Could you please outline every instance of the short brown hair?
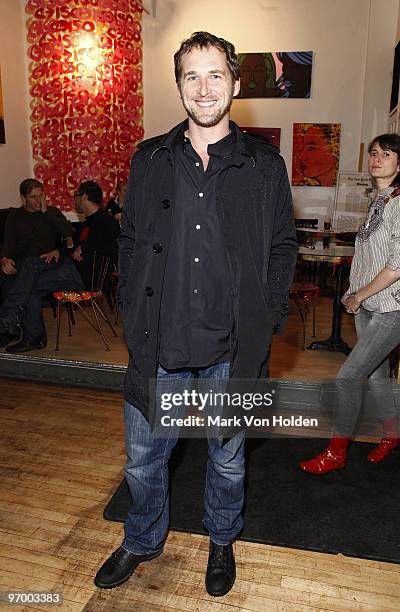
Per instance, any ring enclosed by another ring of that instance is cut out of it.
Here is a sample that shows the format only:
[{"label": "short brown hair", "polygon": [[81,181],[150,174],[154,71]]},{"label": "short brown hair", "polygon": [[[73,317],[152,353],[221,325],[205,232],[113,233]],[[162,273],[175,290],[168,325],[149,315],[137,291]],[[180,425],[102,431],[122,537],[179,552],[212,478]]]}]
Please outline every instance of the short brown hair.
[{"label": "short brown hair", "polygon": [[225,39],[218,37],[208,32],[201,31],[199,32],[195,32],[187,39],[182,42],[180,48],[174,55],[175,77],[177,83],[179,83],[182,73],[182,57],[186,54],[191,52],[194,48],[205,49],[213,46],[225,54],[227,63],[233,80],[236,81],[240,78],[240,67],[237,55],[236,55],[234,45]]},{"label": "short brown hair", "polygon": [[43,189],[43,184],[39,181],[35,179],[31,178],[29,178],[24,180],[20,183],[19,190],[21,196],[25,197],[34,189],[39,188]]},{"label": "short brown hair", "polygon": [[[393,152],[397,154],[398,163],[400,160],[400,135],[393,133],[386,133],[375,137],[370,143],[368,147],[368,153],[370,154],[372,150],[377,143],[383,150],[388,150]],[[392,182],[390,186],[395,187],[400,187],[400,171],[395,177]]]}]

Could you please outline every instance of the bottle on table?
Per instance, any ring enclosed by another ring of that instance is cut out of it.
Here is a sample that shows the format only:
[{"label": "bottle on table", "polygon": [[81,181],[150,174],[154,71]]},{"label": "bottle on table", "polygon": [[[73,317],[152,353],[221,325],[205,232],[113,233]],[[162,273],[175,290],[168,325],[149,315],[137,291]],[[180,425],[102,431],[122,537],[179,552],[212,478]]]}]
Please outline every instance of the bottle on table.
[{"label": "bottle on table", "polygon": [[325,232],[322,237],[323,248],[329,248],[331,237],[331,232],[330,234],[331,226],[331,218],[330,216],[326,216],[324,220],[324,232]]}]

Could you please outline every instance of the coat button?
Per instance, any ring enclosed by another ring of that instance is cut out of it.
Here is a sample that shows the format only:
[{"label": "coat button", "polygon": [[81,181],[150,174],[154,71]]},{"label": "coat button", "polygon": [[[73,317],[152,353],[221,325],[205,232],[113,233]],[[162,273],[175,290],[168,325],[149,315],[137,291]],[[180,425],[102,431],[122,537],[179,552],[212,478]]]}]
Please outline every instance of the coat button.
[{"label": "coat button", "polygon": [[149,332],[146,328],[144,331],[144,334],[147,339],[149,336]]},{"label": "coat button", "polygon": [[170,201],[167,199],[163,199],[161,203],[161,204],[164,209],[168,209],[170,206]]},{"label": "coat button", "polygon": [[146,287],[145,291],[146,295],[150,297],[153,296],[154,293],[153,288],[148,286],[149,287]]},{"label": "coat button", "polygon": [[155,243],[152,248],[153,252],[156,253],[161,253],[163,249],[162,244],[160,243]]}]

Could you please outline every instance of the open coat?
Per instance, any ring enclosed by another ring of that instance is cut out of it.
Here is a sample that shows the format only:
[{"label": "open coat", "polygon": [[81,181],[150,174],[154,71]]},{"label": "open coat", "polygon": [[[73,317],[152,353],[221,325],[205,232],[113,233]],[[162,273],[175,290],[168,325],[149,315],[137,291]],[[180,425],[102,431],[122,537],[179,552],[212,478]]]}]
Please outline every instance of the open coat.
[{"label": "open coat", "polygon": [[[230,378],[257,379],[267,375],[269,348],[273,333],[280,333],[287,318],[288,298],[298,251],[293,215],[291,193],[284,161],[275,148],[254,137],[242,133],[233,121],[229,126],[237,132],[238,145],[229,167],[220,174],[217,192],[217,208],[231,276],[231,311]],[[125,338],[129,352],[129,363],[125,379],[124,397],[148,418],[149,402],[149,379],[155,378],[158,364],[160,310],[165,269],[174,215],[174,142],[185,124],[180,124],[165,135],[143,142],[138,152],[133,156],[127,194],[123,211],[119,244],[119,302],[124,322]]]}]

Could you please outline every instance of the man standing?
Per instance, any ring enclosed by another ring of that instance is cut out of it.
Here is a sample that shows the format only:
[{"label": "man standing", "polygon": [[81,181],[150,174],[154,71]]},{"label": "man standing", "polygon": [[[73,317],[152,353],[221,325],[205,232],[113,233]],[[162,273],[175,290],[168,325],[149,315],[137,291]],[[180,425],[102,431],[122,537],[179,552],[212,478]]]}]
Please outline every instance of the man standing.
[{"label": "man standing", "polygon": [[22,334],[20,341],[7,347],[6,352],[17,353],[45,347],[47,342],[42,313],[41,295],[58,290],[78,290],[83,288],[81,278],[69,256],[62,256],[57,245],[60,237],[65,237],[71,234],[71,226],[65,217],[56,207],[48,206],[45,200],[42,183],[34,179],[24,179],[20,185],[21,208],[11,209],[6,221],[1,261],[3,302],[0,308],[0,346],[5,346]]},{"label": "man standing", "polygon": [[[267,376],[268,354],[273,332],[280,330],[287,313],[287,303],[297,251],[289,184],[283,160],[273,147],[242,133],[228,118],[233,96],[239,92],[239,63],[232,44],[207,32],[197,32],[184,42],[175,55],[175,75],[179,93],[188,118],[165,135],[144,143],[133,159],[123,214],[120,242],[120,300],[130,358],[124,388],[126,439],[128,461],[125,470],[133,501],[125,526],[125,537],[121,545],[98,571],[94,583],[101,588],[112,588],[127,580],[139,563],[154,558],[162,552],[168,526],[168,460],[177,438],[161,439],[154,436],[149,425],[149,379],[157,377],[158,384],[171,380],[188,381],[192,376],[223,381],[232,378],[258,378]],[[203,525],[210,534],[210,549],[206,577],[206,590],[212,596],[222,596],[230,590],[235,580],[235,565],[232,543],[242,529],[243,522],[241,514],[244,498],[244,433],[240,432],[224,443],[218,438],[210,438]]]}]

